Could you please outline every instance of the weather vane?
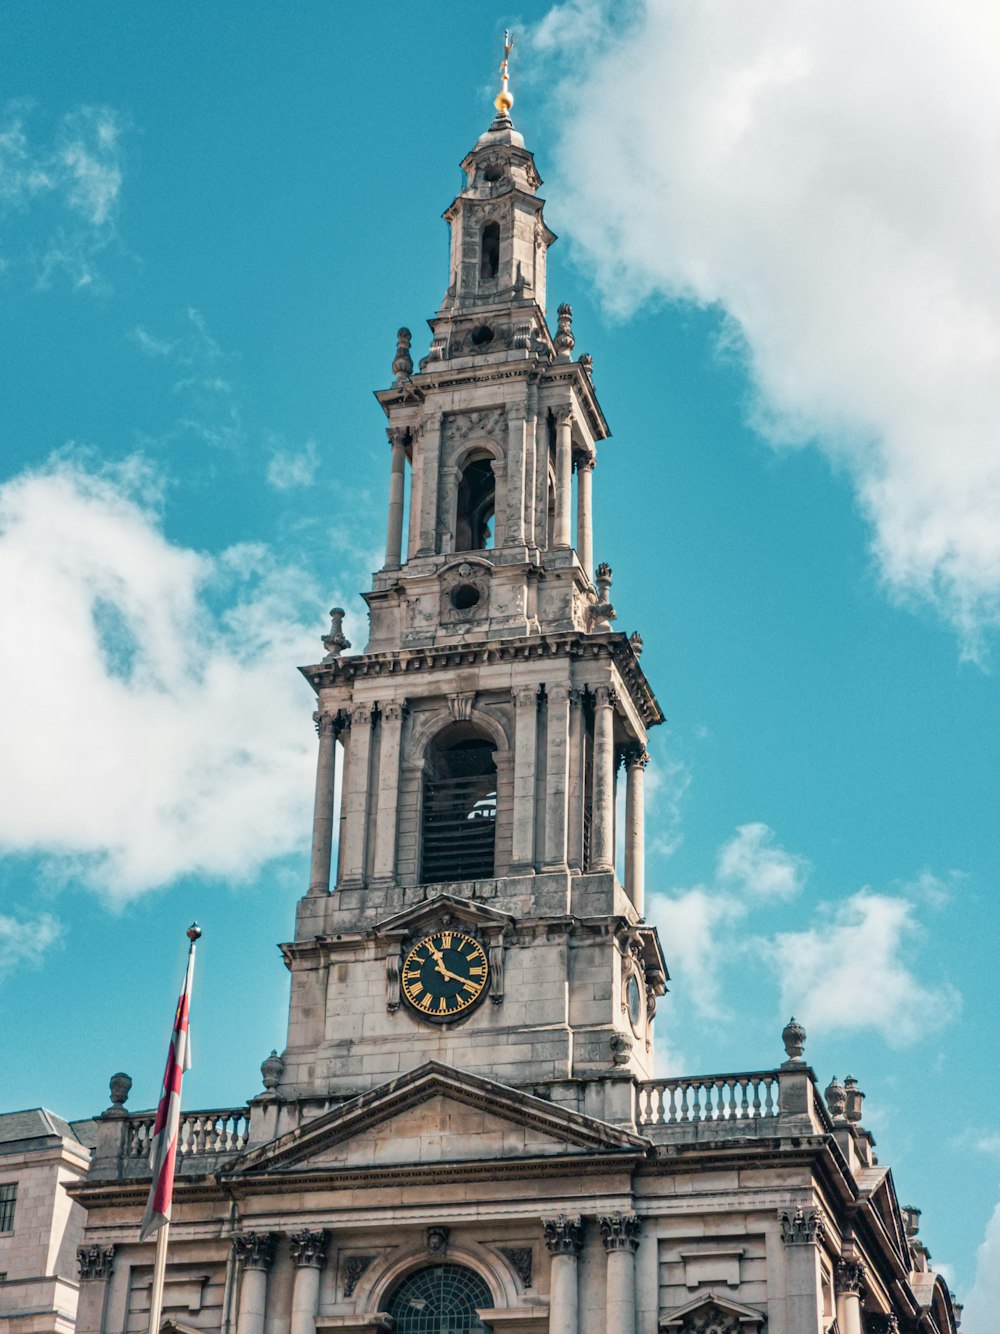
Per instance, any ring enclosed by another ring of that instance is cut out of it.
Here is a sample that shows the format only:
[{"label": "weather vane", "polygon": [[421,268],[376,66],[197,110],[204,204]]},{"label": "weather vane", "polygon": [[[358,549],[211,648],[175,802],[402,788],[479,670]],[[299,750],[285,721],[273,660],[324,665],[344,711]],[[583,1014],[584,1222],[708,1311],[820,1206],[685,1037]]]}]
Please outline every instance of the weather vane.
[{"label": "weather vane", "polygon": [[504,40],[504,57],[499,70],[501,77],[501,89],[495,100],[494,104],[500,116],[508,116],[514,99],[508,88],[509,77],[508,72],[508,63],[510,54],[514,44],[514,39],[509,31],[505,29]]}]

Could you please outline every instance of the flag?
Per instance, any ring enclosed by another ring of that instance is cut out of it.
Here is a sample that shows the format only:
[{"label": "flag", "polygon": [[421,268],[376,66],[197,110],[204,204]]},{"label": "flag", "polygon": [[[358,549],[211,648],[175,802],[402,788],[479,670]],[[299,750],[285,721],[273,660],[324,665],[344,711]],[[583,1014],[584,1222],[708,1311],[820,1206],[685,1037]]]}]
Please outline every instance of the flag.
[{"label": "flag", "polygon": [[139,1239],[144,1242],[170,1220],[180,1119],[182,1075],[190,1066],[189,1012],[194,960],[194,936],[191,941],[183,987],[178,1002],[169,1046],[160,1099],[157,1110],[150,1147],[150,1161],[152,1168],[152,1181]]}]

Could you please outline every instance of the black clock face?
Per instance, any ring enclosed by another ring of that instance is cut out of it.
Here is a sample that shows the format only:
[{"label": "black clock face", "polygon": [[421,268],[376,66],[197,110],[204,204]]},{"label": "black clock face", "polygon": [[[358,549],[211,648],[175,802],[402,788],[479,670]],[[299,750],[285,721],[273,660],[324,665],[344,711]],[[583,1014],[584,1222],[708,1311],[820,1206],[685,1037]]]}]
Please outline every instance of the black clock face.
[{"label": "black clock face", "polygon": [[468,1012],[484,995],[489,973],[487,957],[479,942],[465,933],[443,929],[425,937],[410,948],[404,959],[402,973],[402,990],[407,1003],[422,1017],[439,1022],[451,1020]]},{"label": "black clock face", "polygon": [[641,992],[638,980],[634,974],[628,977],[626,985],[626,1001],[631,1024],[636,1030],[639,1026],[642,1013],[642,1001]]}]

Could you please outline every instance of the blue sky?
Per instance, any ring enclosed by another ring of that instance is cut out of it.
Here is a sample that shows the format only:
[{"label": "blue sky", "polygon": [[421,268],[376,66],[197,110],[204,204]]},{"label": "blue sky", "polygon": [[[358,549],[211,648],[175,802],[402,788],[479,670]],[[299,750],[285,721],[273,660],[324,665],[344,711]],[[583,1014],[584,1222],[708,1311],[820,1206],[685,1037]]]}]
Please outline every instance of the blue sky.
[{"label": "blue sky", "polygon": [[643,632],[646,669],[669,719],[653,740],[649,880],[675,986],[657,1018],[663,1067],[702,1072],[773,1066],[790,1009],[804,1017],[820,1082],[852,1072],[868,1095],[866,1119],[905,1199],[924,1208],[922,1234],[964,1297],[982,1271],[965,1326],[975,1333],[999,1253],[1000,1143],[995,960],[998,929],[997,692],[1000,300],[993,247],[1000,195],[989,166],[1000,38],[981,5],[915,6],[901,35],[894,5],[628,4],[610,17],[597,0],[502,14],[443,0],[419,19],[407,5],[136,6],[80,0],[55,23],[38,7],[5,5],[0,132],[0,579],[3,809],[0,813],[0,1012],[24,1047],[6,1067],[4,1103],[84,1116],[107,1106],[107,1076],[129,1070],[135,1108],[153,1102],[190,919],[202,921],[188,1105],[235,1105],[259,1089],[258,1062],[283,1041],[288,984],[278,951],[304,886],[314,750],[310,692],[294,668],[317,657],[327,607],[342,602],[356,649],[364,646],[362,588],[380,560],[389,461],[381,413],[370,392],[389,383],[397,326],[409,325],[419,352],[447,281],[446,207],[459,185],[458,163],[488,121],[503,23],[517,28],[514,119],[538,158],[552,229],[550,308],[568,299],[612,430],[595,475],[596,556],[612,564],[619,628]]}]

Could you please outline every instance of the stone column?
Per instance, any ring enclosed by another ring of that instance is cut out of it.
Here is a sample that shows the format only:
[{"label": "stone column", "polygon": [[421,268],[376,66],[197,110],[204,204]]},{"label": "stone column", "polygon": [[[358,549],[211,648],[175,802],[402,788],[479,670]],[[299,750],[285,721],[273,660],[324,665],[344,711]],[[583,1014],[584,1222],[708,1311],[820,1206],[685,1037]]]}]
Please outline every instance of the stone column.
[{"label": "stone column", "polygon": [[440,412],[430,412],[424,419],[422,426],[421,473],[418,555],[431,555],[436,554],[438,509],[438,486],[442,441],[442,417]]},{"label": "stone column", "polygon": [[106,1322],[108,1287],[114,1267],[115,1245],[93,1245],[78,1246],[77,1255],[80,1283],[76,1321],[76,1327],[83,1334],[103,1334]]},{"label": "stone column", "polygon": [[572,546],[571,529],[572,470],[572,434],[573,418],[570,408],[566,406],[555,410],[557,424],[555,513],[553,546],[568,547]]},{"label": "stone column", "polygon": [[779,1217],[783,1245],[784,1275],[778,1268],[778,1281],[781,1303],[774,1321],[777,1327],[791,1331],[816,1331],[823,1327],[821,1318],[823,1306],[822,1283],[819,1257],[824,1244],[824,1221],[820,1210],[799,1208],[780,1212]]},{"label": "stone column", "polygon": [[[509,411],[507,420],[508,432],[506,507],[506,520],[503,539],[505,545],[521,545],[525,544],[526,424],[525,417]],[[498,530],[496,545],[500,545]]]},{"label": "stone column", "polygon": [[371,704],[359,703],[354,706],[351,713],[351,731],[348,759],[344,780],[342,840],[341,875],[342,886],[357,887],[363,884],[365,872],[365,852],[367,840],[369,798],[369,770],[371,738]]},{"label": "stone column", "polygon": [[513,690],[515,713],[512,856],[510,871],[514,875],[532,874],[534,869],[535,794],[537,739],[537,713],[538,687],[534,685],[521,685]]},{"label": "stone column", "polygon": [[841,1334],[863,1334],[863,1322],[861,1308],[861,1303],[864,1286],[864,1266],[857,1260],[842,1258],[838,1261],[835,1278],[838,1323]]},{"label": "stone column", "polygon": [[319,740],[314,810],[311,866],[308,892],[310,896],[329,894],[334,808],[335,762],[336,744],[339,722],[336,716],[328,713],[318,712],[313,715]]},{"label": "stone column", "polygon": [[237,1326],[237,1334],[263,1334],[265,1315],[267,1287],[267,1276],[273,1260],[275,1239],[274,1233],[248,1233],[233,1235],[233,1248],[241,1269]]},{"label": "stone column", "polygon": [[615,691],[608,685],[595,686],[593,781],[590,871],[614,871],[614,768],[615,760],[613,738]]},{"label": "stone column", "polygon": [[582,1219],[562,1216],[554,1219],[543,1219],[543,1226],[546,1245],[551,1256],[549,1334],[578,1334],[578,1259],[582,1246]]},{"label": "stone column", "polygon": [[561,683],[547,687],[547,725],[545,822],[543,869],[547,871],[565,871],[567,867],[567,833],[569,758],[568,736],[569,726],[569,688]]},{"label": "stone column", "polygon": [[395,876],[402,722],[405,715],[405,705],[394,701],[386,704],[381,710],[381,724],[382,732],[380,748],[373,875],[376,880],[393,881]]},{"label": "stone column", "polygon": [[321,1272],[326,1256],[326,1231],[302,1231],[291,1236],[291,1254],[295,1266],[289,1334],[315,1334],[315,1323],[317,1314]]},{"label": "stone column", "polygon": [[593,582],[594,574],[593,561],[592,478],[595,461],[594,456],[580,458],[577,463],[578,486],[577,505],[577,551],[588,581]]},{"label": "stone column", "polygon": [[441,554],[449,554],[454,550],[456,534],[456,520],[459,488],[462,474],[458,468],[446,466],[439,469],[439,511],[442,517],[445,531],[442,535]]},{"label": "stone column", "polygon": [[639,745],[628,749],[625,754],[626,778],[625,882],[626,893],[641,917],[644,913],[644,771],[649,759],[648,753]]},{"label": "stone column", "polygon": [[405,476],[405,431],[399,428],[391,428],[386,431],[391,443],[391,462],[385,568],[391,570],[400,568],[401,563]]},{"label": "stone column", "polygon": [[567,860],[571,869],[583,870],[583,821],[584,763],[583,692],[573,688],[569,693],[569,762],[567,840],[568,845]]},{"label": "stone column", "polygon": [[601,1216],[598,1220],[607,1255],[606,1316],[606,1334],[636,1334],[636,1318],[635,1253],[638,1247],[642,1220],[635,1214],[616,1213],[609,1216]]}]

